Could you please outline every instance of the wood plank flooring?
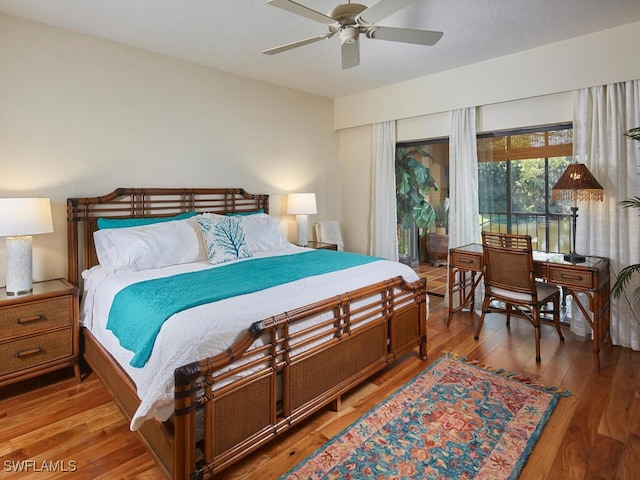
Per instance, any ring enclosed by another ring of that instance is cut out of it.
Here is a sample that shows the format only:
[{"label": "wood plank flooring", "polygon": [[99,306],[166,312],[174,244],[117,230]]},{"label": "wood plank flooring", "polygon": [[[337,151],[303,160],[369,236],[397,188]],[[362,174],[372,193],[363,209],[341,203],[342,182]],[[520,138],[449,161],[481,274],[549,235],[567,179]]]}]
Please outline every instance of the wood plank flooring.
[{"label": "wood plank flooring", "polygon": [[[521,475],[521,479],[640,479],[640,353],[604,344],[601,354],[602,373],[594,374],[591,343],[566,332],[564,344],[559,342],[554,327],[543,325],[542,364],[536,365],[534,358],[533,328],[525,320],[513,319],[511,327],[506,328],[503,315],[488,315],[479,342],[472,339],[477,318],[464,312],[455,317],[450,328],[446,328],[446,313],[441,299],[432,296],[429,323],[429,361],[423,362],[409,354],[345,397],[340,412],[322,410],[308,421],[219,475],[220,479],[275,479],[398,388],[446,351],[456,352],[492,366],[515,371],[536,378],[543,383],[567,387],[573,396],[561,399]],[[82,383],[78,385],[70,370],[0,388],[0,478],[8,480],[70,478],[93,479],[160,479],[164,477],[135,433],[129,431],[128,425],[107,391],[92,373],[88,372]]]}]

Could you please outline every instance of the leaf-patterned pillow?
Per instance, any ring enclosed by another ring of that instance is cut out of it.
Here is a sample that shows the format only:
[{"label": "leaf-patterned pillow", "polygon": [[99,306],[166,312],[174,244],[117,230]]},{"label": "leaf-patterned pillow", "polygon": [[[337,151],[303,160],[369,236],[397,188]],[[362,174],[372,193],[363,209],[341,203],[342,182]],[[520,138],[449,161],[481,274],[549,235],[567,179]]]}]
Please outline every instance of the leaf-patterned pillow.
[{"label": "leaf-patterned pillow", "polygon": [[241,217],[217,217],[215,218],[202,218],[198,219],[207,253],[210,264],[217,264],[240,258],[250,257],[251,254],[246,243]]}]

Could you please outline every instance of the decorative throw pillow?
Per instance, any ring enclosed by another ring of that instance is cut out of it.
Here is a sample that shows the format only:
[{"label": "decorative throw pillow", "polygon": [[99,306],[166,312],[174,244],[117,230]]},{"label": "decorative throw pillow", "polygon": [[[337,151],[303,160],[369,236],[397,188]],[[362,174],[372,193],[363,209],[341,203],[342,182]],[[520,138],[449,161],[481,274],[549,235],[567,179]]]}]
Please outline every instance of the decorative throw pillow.
[{"label": "decorative throw pillow", "polygon": [[205,217],[198,219],[207,253],[208,259],[210,264],[216,264],[240,258],[251,257],[246,241],[241,217]]}]

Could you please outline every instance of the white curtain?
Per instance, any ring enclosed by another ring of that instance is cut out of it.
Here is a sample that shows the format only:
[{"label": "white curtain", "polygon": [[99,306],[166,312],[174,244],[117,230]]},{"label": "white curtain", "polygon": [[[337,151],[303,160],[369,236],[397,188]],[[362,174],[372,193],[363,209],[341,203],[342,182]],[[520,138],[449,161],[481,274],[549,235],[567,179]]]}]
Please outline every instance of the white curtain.
[{"label": "white curtain", "polygon": [[451,132],[449,141],[450,153],[450,168],[449,172],[450,180],[449,229],[449,248],[457,247],[480,241],[478,186],[478,167],[476,129],[476,107],[471,107],[452,111],[450,115]]},{"label": "white curtain", "polygon": [[[623,209],[618,202],[630,197],[640,196],[640,144],[623,135],[631,128],[640,127],[640,80],[626,82],[578,90],[574,92],[574,160],[585,164],[604,189],[604,202],[579,202],[576,242],[576,251],[591,255],[609,257],[611,264],[611,285],[615,282],[616,274],[625,266],[640,262],[640,218],[636,209]],[[627,290],[626,298],[611,299],[611,337],[614,344],[640,350],[640,326],[638,322],[640,307],[637,303],[633,305],[632,291],[640,285],[640,280],[636,276]]]},{"label": "white curtain", "polygon": [[373,157],[371,229],[371,242],[370,251],[372,255],[395,261],[398,260],[397,219],[396,204],[395,175],[396,128],[395,120],[373,124]]},{"label": "white curtain", "polygon": [[[462,109],[451,111],[450,116],[451,131],[449,141],[450,156],[449,179],[450,194],[449,215],[449,248],[458,247],[472,243],[479,243],[481,239],[479,220],[478,171],[476,128],[476,107],[470,107]],[[484,286],[480,283],[475,292],[475,306],[481,305],[484,294]],[[458,307],[458,296],[454,295],[454,307]],[[448,292],[444,302],[449,301]]]}]

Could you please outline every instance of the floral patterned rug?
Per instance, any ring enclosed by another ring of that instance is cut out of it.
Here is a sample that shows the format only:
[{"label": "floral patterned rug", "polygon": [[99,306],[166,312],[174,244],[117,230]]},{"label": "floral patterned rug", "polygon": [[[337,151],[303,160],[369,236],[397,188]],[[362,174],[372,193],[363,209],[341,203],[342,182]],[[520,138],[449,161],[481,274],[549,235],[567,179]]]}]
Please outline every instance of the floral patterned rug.
[{"label": "floral patterned rug", "polygon": [[492,369],[452,354],[446,354],[389,398],[366,414],[281,478],[294,480],[329,479],[454,479],[513,479],[517,478],[560,397],[570,395],[566,390],[541,385],[513,373]]}]

